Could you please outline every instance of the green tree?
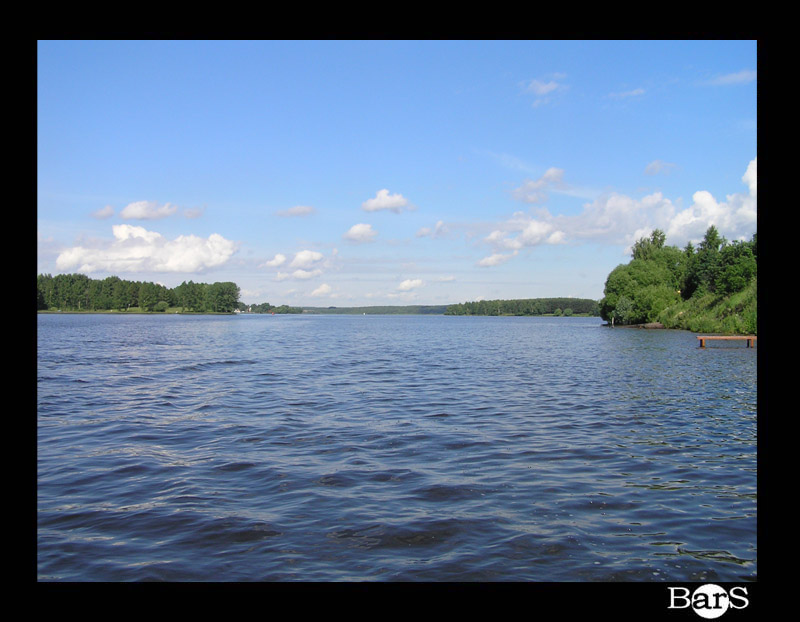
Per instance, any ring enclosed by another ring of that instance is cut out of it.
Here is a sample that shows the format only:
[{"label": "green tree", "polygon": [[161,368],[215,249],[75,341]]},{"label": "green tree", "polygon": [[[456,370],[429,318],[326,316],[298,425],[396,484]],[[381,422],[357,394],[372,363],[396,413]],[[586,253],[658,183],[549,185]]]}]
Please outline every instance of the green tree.
[{"label": "green tree", "polygon": [[646,260],[653,259],[658,252],[663,249],[666,239],[665,233],[659,229],[655,229],[649,238],[641,238],[635,243],[632,249],[632,258]]},{"label": "green tree", "polygon": [[199,285],[190,280],[189,282],[184,281],[181,285],[176,288],[176,303],[184,309],[191,311],[200,311],[203,307],[203,301],[204,295],[203,288]]},{"label": "green tree", "polygon": [[143,310],[149,312],[153,310],[158,300],[158,288],[153,282],[144,282],[140,284],[138,297],[139,303],[139,307]]},{"label": "green tree", "polygon": [[126,282],[119,278],[115,278],[112,282],[112,293],[111,291],[112,308],[120,310],[124,310],[128,308],[128,287]]},{"label": "green tree", "polygon": [[142,283],[136,282],[127,282],[126,303],[126,309],[139,306],[139,291]]},{"label": "green tree", "polygon": [[681,289],[683,298],[688,299],[697,293],[701,294],[715,291],[716,282],[720,267],[720,249],[727,242],[720,235],[716,227],[712,225],[707,230],[703,239],[699,244],[697,250],[689,259],[685,273],[684,282]]},{"label": "green tree", "polygon": [[49,307],[47,307],[45,292],[44,279],[37,277],[37,310],[45,310]]},{"label": "green tree", "polygon": [[635,322],[634,317],[634,310],[632,301],[626,296],[622,294],[618,299],[615,305],[611,310],[608,317],[604,317],[607,321],[612,319],[615,323],[624,324],[631,324]]},{"label": "green tree", "polygon": [[679,300],[679,294],[673,283],[673,273],[662,263],[654,260],[634,259],[629,264],[621,265],[614,269],[606,280],[603,299],[599,302],[601,317],[606,320],[624,324],[644,323],[655,321],[659,313],[667,306]]},{"label": "green tree", "polygon": [[215,282],[208,287],[206,293],[206,300],[209,310],[216,312],[230,313],[234,311],[237,307],[240,295],[240,289],[234,282]]},{"label": "green tree", "polygon": [[744,242],[736,241],[723,247],[720,253],[718,273],[714,289],[720,294],[727,295],[743,290],[757,274],[757,263],[756,256],[753,250],[755,245],[755,235],[754,240],[750,242]]}]

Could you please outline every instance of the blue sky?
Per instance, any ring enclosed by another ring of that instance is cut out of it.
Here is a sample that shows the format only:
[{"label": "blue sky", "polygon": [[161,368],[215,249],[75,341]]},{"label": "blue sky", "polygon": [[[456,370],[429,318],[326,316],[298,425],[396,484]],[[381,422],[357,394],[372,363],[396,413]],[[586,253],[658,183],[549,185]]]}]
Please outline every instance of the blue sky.
[{"label": "blue sky", "polygon": [[751,41],[444,41],[40,41],[38,45],[38,273],[83,273],[98,279],[111,275],[174,287],[183,282],[235,281],[241,288],[243,302],[321,306],[443,304],[483,299],[571,296],[600,299],[608,272],[628,261],[631,244],[657,227],[667,232],[667,243],[682,247],[714,224],[727,239],[749,239],[757,228],[757,44]]}]

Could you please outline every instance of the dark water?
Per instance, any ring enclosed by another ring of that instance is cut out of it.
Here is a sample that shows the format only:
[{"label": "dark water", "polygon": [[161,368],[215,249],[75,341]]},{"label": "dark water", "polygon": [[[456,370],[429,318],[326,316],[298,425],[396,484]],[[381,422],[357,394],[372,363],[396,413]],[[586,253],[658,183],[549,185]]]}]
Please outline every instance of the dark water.
[{"label": "dark water", "polygon": [[757,349],[721,344],[701,350],[693,333],[604,328],[599,319],[414,316],[179,316],[40,315],[38,321],[38,575],[41,581],[736,581],[757,579],[756,417]]}]

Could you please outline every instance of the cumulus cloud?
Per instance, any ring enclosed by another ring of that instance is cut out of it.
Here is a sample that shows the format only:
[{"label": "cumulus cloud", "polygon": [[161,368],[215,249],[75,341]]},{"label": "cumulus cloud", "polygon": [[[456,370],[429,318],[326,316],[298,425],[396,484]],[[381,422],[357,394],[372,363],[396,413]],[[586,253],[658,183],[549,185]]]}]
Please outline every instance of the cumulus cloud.
[{"label": "cumulus cloud", "polygon": [[[683,208],[680,200],[676,204],[659,192],[636,198],[614,192],[602,194],[584,205],[581,213],[574,215],[553,215],[544,208],[536,208],[535,213],[516,212],[509,219],[494,224],[482,241],[493,249],[493,253],[477,262],[479,266],[488,267],[499,265],[510,259],[522,249],[542,245],[550,245],[590,241],[624,246],[627,250],[639,239],[648,235],[657,228],[665,232],[669,244],[682,246],[689,241],[696,242],[702,238],[709,226],[714,225],[727,239],[749,239],[757,228],[757,157],[748,164],[741,179],[748,191],[726,195],[725,201],[718,200],[706,190],[695,191],[690,207]],[[561,183],[562,175],[561,169],[552,169],[541,178],[527,187],[528,194],[547,187],[547,183]]]},{"label": "cumulus cloud", "polygon": [[274,256],[274,258],[265,262],[262,266],[271,267],[277,267],[283,265],[286,261],[286,256],[279,253]]},{"label": "cumulus cloud", "polygon": [[399,213],[410,206],[408,200],[400,194],[389,194],[389,189],[381,189],[376,194],[375,198],[369,199],[362,203],[362,208],[364,211],[371,212],[387,210],[392,212]]},{"label": "cumulus cloud", "polygon": [[125,219],[148,220],[154,220],[164,218],[173,214],[177,211],[177,207],[167,203],[159,207],[158,202],[151,201],[139,201],[128,204],[121,212],[120,216]]},{"label": "cumulus cloud", "polygon": [[742,180],[748,187],[750,196],[755,197],[757,196],[757,158],[754,158],[749,164],[744,175],[743,174]]},{"label": "cumulus cloud", "polygon": [[496,253],[486,257],[477,262],[477,265],[483,267],[491,267],[495,266],[500,265],[504,263],[516,255],[516,250],[514,253],[506,254]]},{"label": "cumulus cloud", "polygon": [[56,266],[61,270],[75,269],[79,272],[88,273],[97,271],[120,272],[198,272],[225,264],[237,250],[237,244],[217,234],[212,234],[207,238],[190,235],[182,235],[172,240],[168,240],[158,233],[136,226],[123,224],[112,226],[113,241],[100,247],[89,247],[77,246],[64,251],[56,258]]},{"label": "cumulus cloud", "polygon": [[320,252],[308,250],[304,250],[296,253],[289,267],[300,268],[307,268],[322,260],[324,256]]},{"label": "cumulus cloud", "polygon": [[282,217],[290,217],[305,216],[313,214],[316,212],[315,208],[311,206],[303,205],[298,205],[292,207],[288,209],[277,212],[278,215]]},{"label": "cumulus cloud", "polygon": [[748,238],[755,232],[757,221],[757,157],[749,163],[741,179],[748,189],[746,193],[735,193],[727,195],[725,201],[718,201],[708,191],[700,190],[693,193],[690,207],[682,208],[658,192],[637,199],[617,193],[606,194],[585,205],[582,213],[569,219],[564,218],[557,221],[570,237],[590,239],[607,242],[631,244],[657,227],[664,231],[670,244],[682,245],[687,242],[701,239],[710,225],[714,225],[722,235],[730,239]]},{"label": "cumulus cloud", "polygon": [[293,258],[290,262],[285,254],[277,253],[273,259],[263,263],[260,267],[277,267],[284,266],[291,270],[284,272],[277,272],[274,278],[278,281],[290,280],[307,280],[319,277],[334,264],[335,259],[338,254],[338,250],[334,248],[328,259],[321,252],[309,250],[303,250],[295,253]]},{"label": "cumulus cloud", "polygon": [[692,206],[677,212],[664,230],[669,238],[695,240],[700,239],[710,225],[714,225],[722,235],[734,239],[747,238],[754,233],[757,223],[757,159],[753,159],[749,164],[741,180],[748,186],[748,194],[736,193],[727,195],[724,202],[718,201],[707,191],[694,192]]},{"label": "cumulus cloud", "polygon": [[353,242],[360,243],[372,241],[377,234],[370,224],[358,223],[360,224],[353,225],[343,236],[344,238]]},{"label": "cumulus cloud", "polygon": [[636,240],[631,238],[639,231],[660,228],[666,231],[666,224],[675,216],[676,206],[659,192],[653,193],[640,199],[636,199],[619,193],[612,192],[600,196],[590,203],[585,204],[582,213],[569,219],[563,219],[559,221],[572,239],[585,239],[614,244],[630,244]]},{"label": "cumulus cloud", "polygon": [[[559,244],[565,242],[566,233],[557,227],[553,218],[548,215],[548,219],[534,217],[522,212],[516,212],[512,217],[488,235],[484,240],[497,248],[509,250],[518,250],[522,248],[536,246],[542,244]],[[483,265],[498,265],[493,263],[480,264]]]},{"label": "cumulus cloud", "polygon": [[416,288],[420,287],[425,283],[420,279],[406,279],[398,285],[397,289],[400,291],[409,291]]},{"label": "cumulus cloud", "polygon": [[311,270],[297,269],[292,274],[292,278],[300,280],[305,280],[309,279],[314,278],[322,274],[322,270],[318,269]]},{"label": "cumulus cloud", "polygon": [[322,296],[328,295],[332,292],[332,288],[327,284],[323,284],[322,284],[311,292],[311,296],[317,297]]}]

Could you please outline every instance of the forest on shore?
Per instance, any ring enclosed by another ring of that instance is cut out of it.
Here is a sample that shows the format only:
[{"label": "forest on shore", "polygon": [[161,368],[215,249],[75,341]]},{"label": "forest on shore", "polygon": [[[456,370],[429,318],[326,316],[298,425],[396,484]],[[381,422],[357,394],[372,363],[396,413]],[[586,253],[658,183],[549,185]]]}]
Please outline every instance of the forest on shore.
[{"label": "forest on shore", "polygon": [[690,241],[683,249],[665,244],[666,235],[658,228],[648,237],[642,238],[633,245],[631,262],[616,267],[607,278],[602,299],[599,304],[601,317],[614,325],[628,325],[659,323],[665,327],[700,332],[732,334],[757,334],[757,233],[748,241],[728,241],[711,225],[696,248]]},{"label": "forest on shore", "polygon": [[498,300],[485,300],[448,305],[444,314],[449,315],[472,315],[495,316],[507,315],[516,316],[539,316],[544,315],[567,316],[577,315],[588,316],[599,316],[598,302],[591,299],[560,297],[562,298],[545,298]]},{"label": "forest on shore", "polygon": [[303,307],[303,312],[315,314],[354,315],[441,315],[445,313],[446,305],[390,305],[386,306],[374,305],[369,306],[347,307]]},{"label": "forest on shore", "polygon": [[151,282],[132,281],[124,280],[116,276],[110,276],[104,279],[92,279],[83,274],[60,274],[55,276],[40,274],[37,278],[37,311],[73,311],[159,312],[230,313],[240,310],[240,289],[234,282],[197,283],[186,281],[174,288]]},{"label": "forest on shore", "polygon": [[247,305],[240,301],[240,287],[234,282],[197,283],[187,280],[173,288],[147,281],[129,281],[113,275],[103,279],[92,279],[83,274],[40,274],[37,278],[37,312],[114,312],[137,313],[229,313],[241,312],[279,314],[302,313],[302,308],[285,305],[275,306],[267,302],[259,304]]}]

